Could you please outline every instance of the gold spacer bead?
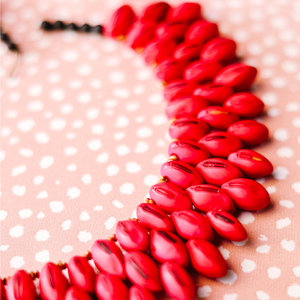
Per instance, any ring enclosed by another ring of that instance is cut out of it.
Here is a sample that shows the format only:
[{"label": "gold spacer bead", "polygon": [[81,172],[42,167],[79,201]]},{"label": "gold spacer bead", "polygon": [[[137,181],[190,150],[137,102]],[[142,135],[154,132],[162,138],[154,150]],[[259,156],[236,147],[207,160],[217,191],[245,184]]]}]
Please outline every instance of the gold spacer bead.
[{"label": "gold spacer bead", "polygon": [[92,258],[92,253],[91,252],[87,250],[85,254],[82,256],[88,260],[91,260]]},{"label": "gold spacer bead", "polygon": [[108,237],[108,239],[116,242],[117,240],[117,239],[115,234],[114,234],[110,237]]},{"label": "gold spacer bead", "polygon": [[153,67],[151,68],[156,68],[158,65],[158,63],[156,62],[151,65]]},{"label": "gold spacer bead", "polygon": [[169,161],[176,161],[180,159],[176,156],[178,155],[173,155],[175,154],[171,155],[169,158]]},{"label": "gold spacer bead", "polygon": [[163,87],[166,87],[168,83],[166,82],[162,82]]},{"label": "gold spacer bead", "polygon": [[146,197],[145,202],[149,204],[153,204],[156,205],[156,203],[154,202],[155,201],[149,198],[147,198]]},{"label": "gold spacer bead", "polygon": [[6,278],[5,278],[2,280],[4,285],[6,286],[8,282],[11,277],[10,276]]},{"label": "gold spacer bead", "polygon": [[31,276],[32,280],[36,280],[35,279],[39,278],[39,271],[33,272],[33,271],[28,274]]},{"label": "gold spacer bead", "polygon": [[144,48],[143,47],[139,47],[135,49],[136,52],[140,54],[141,53],[143,52]]},{"label": "gold spacer bead", "polygon": [[62,261],[58,261],[57,265],[63,270],[67,268],[67,264],[65,263],[60,262]]},{"label": "gold spacer bead", "polygon": [[162,176],[160,180],[159,179],[158,183],[168,182],[168,178],[166,176]]},{"label": "gold spacer bead", "polygon": [[125,41],[125,36],[123,35],[119,35],[121,36],[116,37],[116,39],[122,42],[123,41]]},{"label": "gold spacer bead", "polygon": [[172,124],[178,119],[174,118],[169,121],[171,126]]}]

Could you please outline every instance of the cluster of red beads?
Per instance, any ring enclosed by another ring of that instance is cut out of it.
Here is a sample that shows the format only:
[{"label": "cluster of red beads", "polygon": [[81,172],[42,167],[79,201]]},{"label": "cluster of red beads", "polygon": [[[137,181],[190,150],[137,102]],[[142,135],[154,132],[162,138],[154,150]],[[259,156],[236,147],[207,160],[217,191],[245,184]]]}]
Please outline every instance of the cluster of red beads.
[{"label": "cluster of red beads", "polygon": [[[268,138],[268,129],[263,125],[250,119],[263,112],[264,103],[248,91],[257,73],[255,68],[236,62],[235,41],[219,36],[218,25],[204,20],[201,16],[201,7],[195,3],[185,3],[175,8],[162,1],[149,6],[138,17],[127,4],[118,9],[104,29],[105,35],[124,40],[126,44],[141,53],[148,65],[154,66],[155,75],[165,83],[164,95],[167,102],[166,114],[173,121],[170,127],[170,136],[176,140],[169,145],[170,160],[161,167],[162,180],[150,188],[150,199],[137,207],[137,219],[117,222],[115,239],[97,240],[92,247],[90,257],[74,256],[67,265],[70,283],[62,273],[63,266],[47,262],[39,274],[40,297],[45,300],[90,300],[94,297],[107,300],[154,300],[156,293],[164,290],[172,297],[179,300],[192,300],[195,296],[195,286],[186,268],[190,266],[203,275],[213,278],[221,277],[227,274],[227,264],[219,251],[212,243],[214,232],[223,238],[233,241],[241,241],[247,239],[247,232],[239,221],[232,214],[236,207],[246,210],[259,210],[269,205],[270,197],[264,187],[252,179],[268,175],[274,170],[271,164],[262,154],[243,148],[260,144]],[[34,300],[38,297],[31,275],[20,269],[7,283],[6,293],[1,280],[1,299],[16,300]],[[87,260],[92,257],[100,273],[96,274]]]}]

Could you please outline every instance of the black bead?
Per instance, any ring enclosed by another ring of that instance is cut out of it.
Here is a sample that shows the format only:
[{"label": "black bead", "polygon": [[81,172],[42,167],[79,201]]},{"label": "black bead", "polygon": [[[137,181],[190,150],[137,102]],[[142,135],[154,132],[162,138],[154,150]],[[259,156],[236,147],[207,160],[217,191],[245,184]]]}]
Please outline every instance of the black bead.
[{"label": "black bead", "polygon": [[6,43],[9,41],[9,38],[7,34],[3,33],[1,33],[1,40]]},{"label": "black bead", "polygon": [[41,28],[45,30],[49,30],[47,31],[51,30],[55,29],[53,28],[53,24],[49,23],[51,22],[45,21],[41,24]]},{"label": "black bead", "polygon": [[70,30],[78,31],[78,27],[75,23],[71,23],[66,25],[65,24],[65,29]]},{"label": "black bead", "polygon": [[12,43],[10,42],[11,41],[7,42],[8,49],[15,52],[19,52],[19,50],[16,44]]},{"label": "black bead", "polygon": [[102,25],[98,25],[96,26],[91,28],[91,31],[96,33],[103,34],[103,26]]},{"label": "black bead", "polygon": [[53,28],[57,30],[61,30],[65,29],[65,24],[61,21],[56,21],[53,26]]},{"label": "black bead", "polygon": [[91,30],[91,26],[87,24],[82,25],[79,29],[79,31],[84,32],[90,32]]}]

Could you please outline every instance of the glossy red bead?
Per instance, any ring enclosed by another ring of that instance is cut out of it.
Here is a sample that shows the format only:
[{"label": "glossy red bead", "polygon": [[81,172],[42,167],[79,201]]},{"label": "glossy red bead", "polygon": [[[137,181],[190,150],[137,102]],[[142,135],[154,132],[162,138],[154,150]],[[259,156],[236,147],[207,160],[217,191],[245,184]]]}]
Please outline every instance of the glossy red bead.
[{"label": "glossy red bead", "polygon": [[113,240],[98,240],[94,242],[94,243],[91,249],[92,256],[96,266],[101,272],[106,272],[110,274],[118,276],[123,279],[127,279],[126,278],[125,270],[123,260],[123,255],[120,248],[116,244]]},{"label": "glossy red bead", "polygon": [[218,249],[214,245],[207,241],[195,239],[191,239],[186,244],[190,257],[192,265],[196,271],[208,277],[215,278],[222,277],[227,274],[227,265],[223,257]]},{"label": "glossy red bead", "polygon": [[232,134],[239,138],[245,146],[255,146],[260,144],[268,139],[269,133],[268,128],[264,125],[256,121],[252,120],[243,120],[232,124],[228,127],[227,132]]},{"label": "glossy red bead", "polygon": [[156,205],[168,213],[175,211],[187,210],[192,208],[192,204],[188,196],[185,191],[175,184],[168,182],[164,182],[162,183],[158,183],[154,185],[150,188],[149,194],[151,199],[155,201]]},{"label": "glossy red bead", "polygon": [[0,277],[0,299],[6,300],[6,290],[3,283],[2,279]]},{"label": "glossy red bead", "polygon": [[233,241],[244,241],[248,236],[246,230],[238,220],[238,219],[233,216],[227,212],[221,211],[211,211],[206,214],[206,216],[209,222],[218,235],[219,235],[224,238]]},{"label": "glossy red bead", "polygon": [[163,21],[167,16],[171,8],[169,4],[165,2],[157,2],[146,7],[143,11],[140,17],[140,21],[144,23],[157,23]]},{"label": "glossy red bead", "polygon": [[178,98],[168,103],[165,110],[166,114],[169,119],[188,117],[196,118],[199,111],[205,108],[209,105],[208,101],[198,96],[184,96],[179,98]]},{"label": "glossy red bead", "polygon": [[168,39],[168,40],[172,39],[177,41],[183,39],[185,33],[188,27],[188,24],[183,22],[176,21],[172,21],[170,22],[165,22],[161,24],[158,25],[156,29],[156,37],[161,40]]},{"label": "glossy red bead", "polygon": [[164,82],[168,82],[181,79],[183,78],[183,72],[187,64],[188,63],[184,61],[180,61],[173,59],[166,59],[161,62],[154,70],[156,77]]},{"label": "glossy red bead", "polygon": [[229,111],[236,114],[240,117],[245,118],[251,118],[255,117],[260,114],[263,110],[264,108],[264,104],[260,99],[253,95],[254,94],[243,92],[245,93],[239,93],[231,95],[228,99],[224,102],[223,107]]},{"label": "glossy red bead", "polygon": [[209,132],[209,128],[207,124],[203,121],[196,118],[187,117],[183,117],[176,120],[172,123],[169,129],[170,136],[174,139],[184,140],[188,140],[192,141],[197,142],[205,135]]},{"label": "glossy red bead", "polygon": [[204,62],[214,62],[222,64],[222,65],[227,64],[233,62],[236,58],[236,44],[233,40],[221,37],[216,37],[207,42],[204,46],[200,54],[200,60]]},{"label": "glossy red bead", "polygon": [[243,178],[234,179],[222,185],[222,189],[231,197],[237,207],[241,208],[241,209],[254,211],[262,209],[266,207],[270,202],[270,196],[266,189],[259,183],[255,181],[249,179]]},{"label": "glossy red bead", "polygon": [[64,299],[64,295],[66,291],[69,287],[69,283],[67,279],[63,274],[62,271],[59,266],[49,262],[42,269],[40,273],[39,282],[41,297],[45,300],[62,300]]},{"label": "glossy red bead", "polygon": [[65,294],[64,299],[65,300],[92,300],[91,296],[85,291],[74,286],[71,286],[67,291]]},{"label": "glossy red bead", "polygon": [[197,87],[194,91],[194,95],[199,96],[209,101],[210,103],[220,105],[234,92],[232,88],[226,86],[216,85],[209,83]]},{"label": "glossy red bead", "polygon": [[124,282],[118,277],[117,276],[105,273],[100,273],[102,274],[97,275],[96,280],[95,289],[97,297],[102,300],[127,300],[128,294],[128,290]]},{"label": "glossy red bead", "polygon": [[158,41],[151,42],[145,47],[143,53],[142,51],[142,56],[146,62],[147,64],[156,66],[154,65],[161,63],[163,60],[168,59],[172,59],[173,57],[173,53],[176,46],[176,42],[171,40],[156,40]]},{"label": "glossy red bead", "polygon": [[154,300],[156,299],[152,293],[147,289],[137,285],[133,285],[130,289],[129,291],[129,295],[128,300]]},{"label": "glossy red bead", "polygon": [[227,130],[228,126],[235,122],[239,120],[239,118],[236,114],[232,113],[221,107],[215,106],[211,106],[209,107],[204,109],[199,112],[197,118],[207,123],[212,128],[216,130],[223,130],[223,131]]},{"label": "glossy red bead", "polygon": [[241,141],[235,136],[229,133],[223,132],[214,132],[208,134],[202,138],[200,139],[198,143],[206,148],[210,153],[213,157],[227,158],[231,153],[243,148],[243,145]]},{"label": "glossy red bead", "polygon": [[23,270],[19,270],[8,280],[7,289],[6,291],[8,300],[34,300],[37,298],[37,294],[35,285],[32,278],[27,272]]},{"label": "glossy red bead", "polygon": [[118,241],[123,248],[128,251],[130,250],[139,251],[145,251],[148,249],[149,243],[149,238],[147,230],[145,226],[136,221],[131,220],[128,220],[124,221],[120,221],[117,223],[116,230],[116,236]]},{"label": "glossy red bead", "polygon": [[185,245],[181,239],[175,234],[171,232],[162,230],[157,230],[153,229],[150,233],[150,248],[151,254],[153,258],[162,263],[168,261],[180,264],[186,267],[188,265],[189,261],[187,250]]},{"label": "glossy red bead", "polygon": [[68,271],[70,279],[73,285],[81,289],[90,294],[94,293],[94,287],[96,275],[94,270],[86,258],[78,256],[74,256],[76,257],[71,258],[69,262],[68,263]]},{"label": "glossy red bead", "polygon": [[222,210],[231,213],[235,212],[235,207],[233,202],[231,198],[225,192],[225,191],[215,186],[207,184],[199,185],[189,187],[186,191],[195,207],[204,212],[207,212],[213,210]]},{"label": "glossy red bead", "polygon": [[201,7],[199,4],[195,3],[186,2],[176,7],[172,10],[170,11],[169,18],[170,20],[180,22],[192,22],[201,17]]},{"label": "glossy red bead", "polygon": [[200,83],[204,83],[212,80],[219,72],[222,68],[222,67],[219,63],[211,62],[202,62],[198,60],[198,61],[192,63],[188,65],[184,71],[184,79],[187,81],[195,81],[200,84]]},{"label": "glossy red bead", "polygon": [[170,296],[174,299],[181,300],[194,300],[196,293],[196,288],[192,279],[186,270],[182,266],[175,263],[166,262],[161,265],[160,271],[160,276],[164,289],[168,294]]},{"label": "glossy red bead", "polygon": [[159,229],[171,231],[175,231],[175,229],[171,219],[170,218],[164,211],[156,205],[152,204],[144,203],[142,203],[137,206],[137,217],[141,223],[141,224],[145,225],[148,229]]},{"label": "glossy red bead", "polygon": [[238,178],[242,178],[243,176],[242,172],[232,163],[226,160],[218,158],[210,158],[199,163],[196,167],[196,169],[200,171],[206,182],[206,183],[218,186],[220,186],[226,182],[233,179]]},{"label": "glossy red bead", "polygon": [[168,150],[169,156],[173,155],[177,156],[179,160],[189,164],[193,166],[195,166],[200,162],[206,159],[210,158],[210,154],[208,150],[206,148],[199,144],[191,141],[179,140],[180,141],[175,141],[171,143]]},{"label": "glossy red bead", "polygon": [[188,29],[185,35],[185,40],[191,42],[202,44],[206,43],[209,40],[218,36],[219,35],[218,28],[217,24],[208,22],[202,19],[201,20],[195,21]]},{"label": "glossy red bead", "polygon": [[194,60],[198,59],[200,52],[203,46],[202,44],[190,42],[183,42],[176,47],[173,55],[174,59],[182,60],[186,60],[190,62]]},{"label": "glossy red bead", "polygon": [[133,24],[136,20],[136,18],[135,14],[133,10],[130,6],[126,5],[124,5],[115,11],[115,12],[108,23],[105,27],[105,34],[113,37],[122,38],[125,36]]},{"label": "glossy red bead", "polygon": [[201,239],[211,241],[213,240],[213,232],[211,226],[203,215],[197,212],[190,210],[184,210],[186,211],[175,212],[171,213],[171,218],[178,234],[178,235],[187,240],[193,238],[197,239]]},{"label": "glossy red bead", "polygon": [[204,183],[203,177],[202,176],[198,170],[186,163],[178,161],[170,161],[165,163],[164,163],[161,168],[161,175],[167,177],[169,181],[177,185],[184,190],[190,186]]},{"label": "glossy red bead", "polygon": [[228,86],[234,89],[239,91],[246,90],[251,86],[254,81],[257,74],[257,69],[251,66],[248,66],[242,63],[236,63],[234,64],[233,64],[223,68],[216,76],[213,81],[214,84]]},{"label": "glossy red bead", "polygon": [[159,277],[159,269],[157,265],[148,255],[141,252],[134,251],[125,253],[125,263],[126,273],[131,282],[144,288],[146,288],[152,291],[159,291],[162,289]]},{"label": "glossy red bead", "polygon": [[140,52],[142,50],[155,38],[155,34],[156,24],[154,23],[144,23],[136,22],[133,26],[128,33],[126,37],[126,45]]},{"label": "glossy red bead", "polygon": [[169,101],[172,101],[178,98],[192,96],[194,91],[198,85],[198,83],[196,82],[188,82],[184,80],[176,80],[168,83],[164,90],[164,98]]},{"label": "glossy red bead", "polygon": [[252,150],[243,149],[230,154],[228,158],[228,160],[238,166],[239,168],[243,173],[245,177],[250,178],[258,178],[269,175],[273,172],[273,167],[270,161],[267,159],[262,155]]}]

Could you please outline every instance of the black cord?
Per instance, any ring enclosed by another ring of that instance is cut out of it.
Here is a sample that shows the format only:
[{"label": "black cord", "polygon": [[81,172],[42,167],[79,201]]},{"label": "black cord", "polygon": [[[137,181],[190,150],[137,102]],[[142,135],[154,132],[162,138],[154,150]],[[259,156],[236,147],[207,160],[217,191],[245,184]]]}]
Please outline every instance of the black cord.
[{"label": "black cord", "polygon": [[17,45],[10,40],[9,36],[5,33],[3,33],[1,27],[0,30],[1,41],[3,41],[7,46],[9,50],[17,53],[20,53],[20,51]]},{"label": "black cord", "polygon": [[101,25],[92,26],[88,24],[85,24],[81,26],[76,25],[78,24],[72,23],[66,24],[61,21],[57,21],[54,23],[52,23],[48,21],[44,21],[41,25],[41,28],[46,31],[65,30],[71,30],[81,32],[91,32],[98,33],[102,35],[103,33],[103,26]]}]

